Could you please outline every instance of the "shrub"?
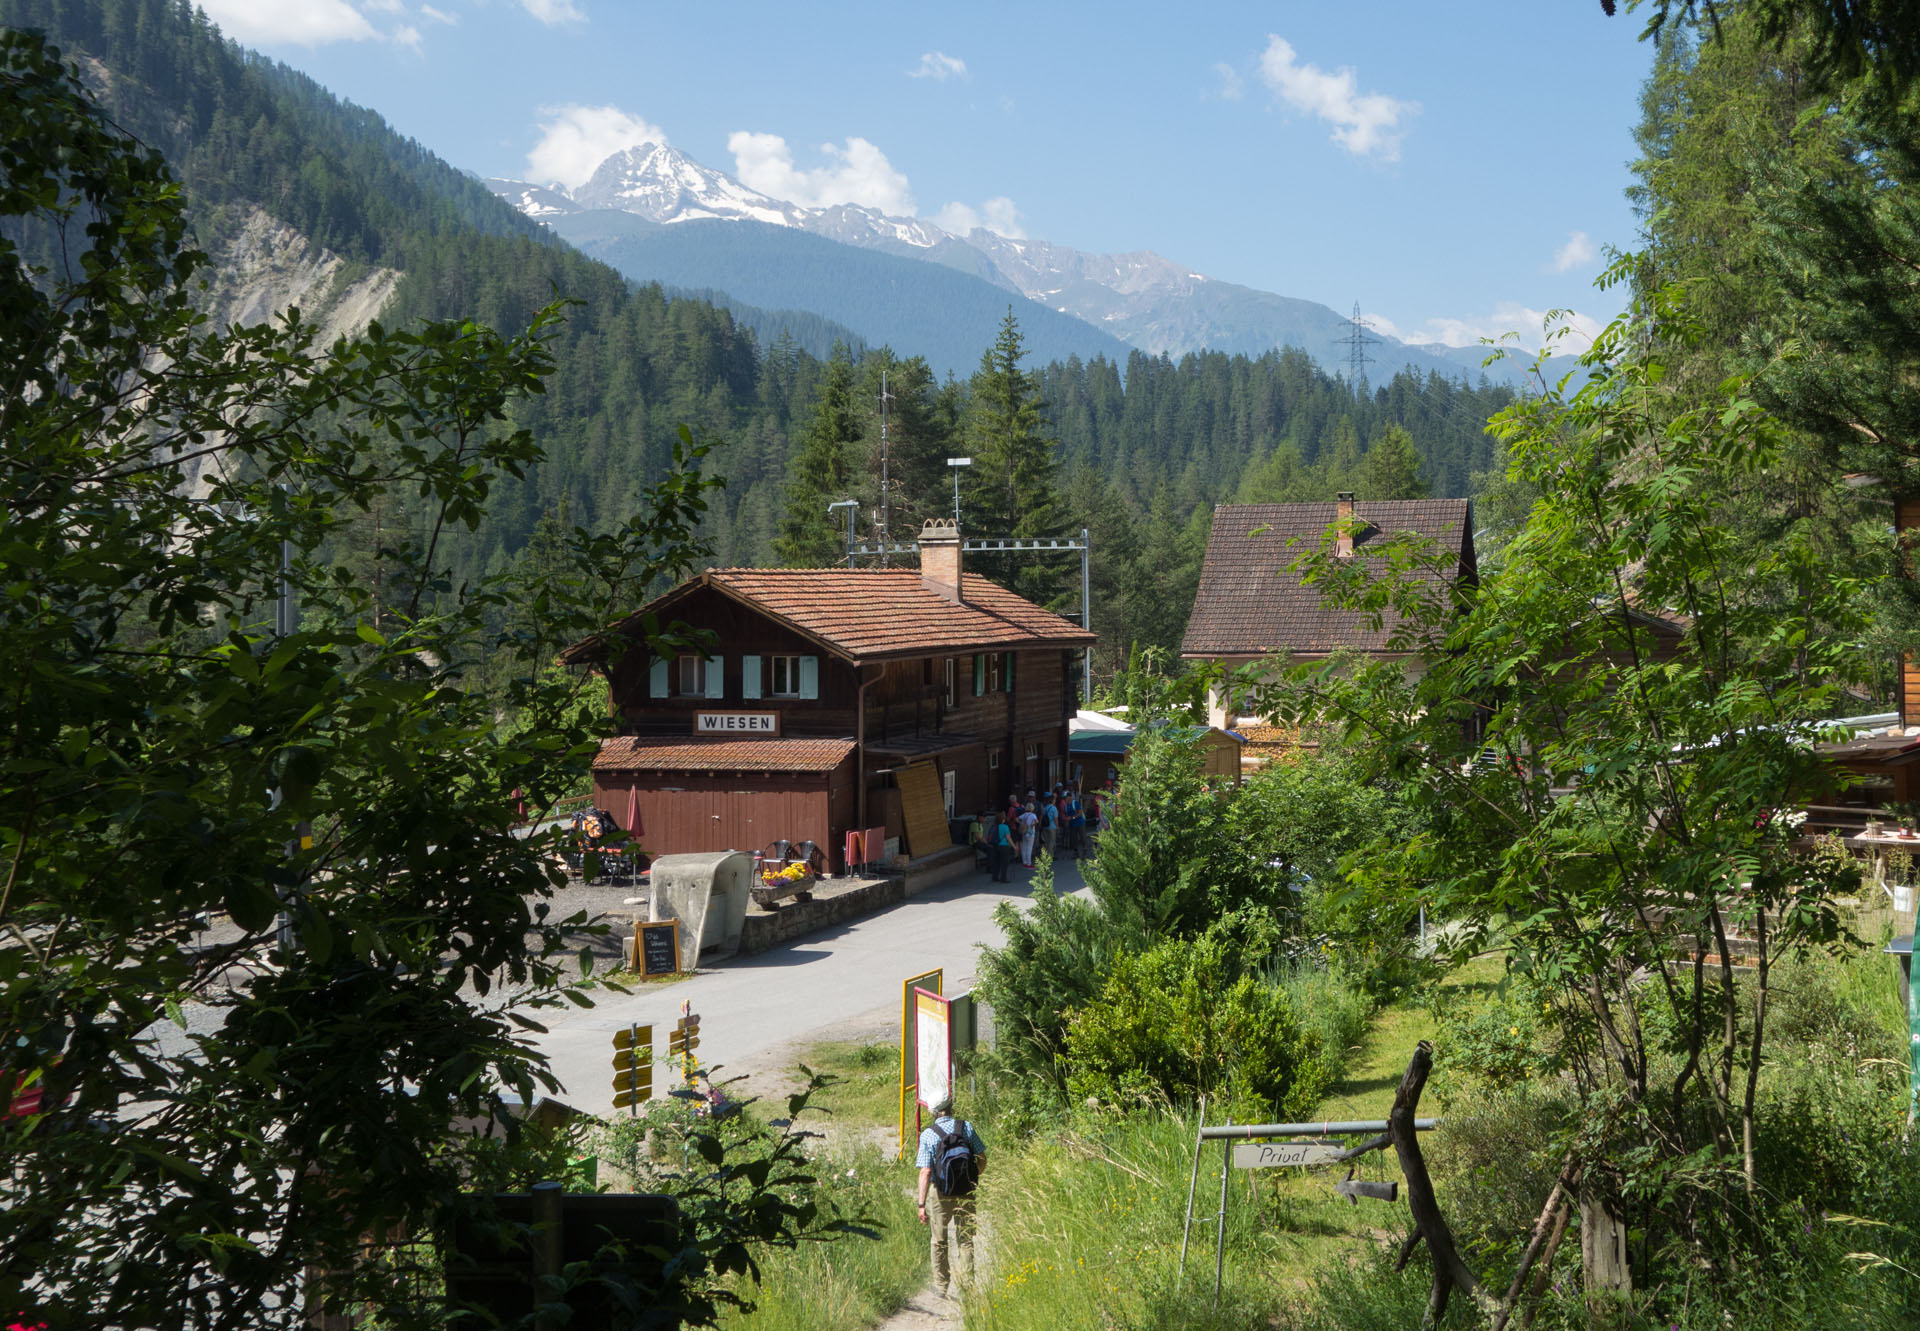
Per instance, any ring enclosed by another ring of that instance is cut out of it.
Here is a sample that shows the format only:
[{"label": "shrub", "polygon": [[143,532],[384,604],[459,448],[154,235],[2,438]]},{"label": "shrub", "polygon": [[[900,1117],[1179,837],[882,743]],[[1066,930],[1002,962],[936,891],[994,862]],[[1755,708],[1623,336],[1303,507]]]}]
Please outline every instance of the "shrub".
[{"label": "shrub", "polygon": [[1119,959],[1097,997],[1073,1014],[1067,1029],[1069,1093],[1109,1104],[1192,1101],[1203,1093],[1216,1097],[1233,1116],[1255,1120],[1275,1114],[1285,1117],[1310,1111],[1332,1081],[1332,1064],[1319,1032],[1302,1021],[1287,990],[1249,974],[1237,975],[1223,940],[1214,934],[1191,942],[1166,942]]}]

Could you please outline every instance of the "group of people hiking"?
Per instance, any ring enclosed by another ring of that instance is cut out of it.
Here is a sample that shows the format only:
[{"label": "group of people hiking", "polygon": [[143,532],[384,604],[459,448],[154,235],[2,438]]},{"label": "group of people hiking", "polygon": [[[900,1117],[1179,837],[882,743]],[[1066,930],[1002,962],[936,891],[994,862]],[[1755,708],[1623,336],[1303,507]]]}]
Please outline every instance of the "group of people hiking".
[{"label": "group of people hiking", "polygon": [[1106,826],[1105,795],[1090,792],[1084,799],[1072,783],[1062,783],[1043,791],[1030,787],[1023,794],[1017,789],[1010,793],[1006,809],[996,818],[989,810],[981,810],[974,823],[972,839],[996,882],[1007,882],[1016,855],[1023,867],[1033,868],[1038,853],[1082,859],[1093,856],[1099,834]]}]

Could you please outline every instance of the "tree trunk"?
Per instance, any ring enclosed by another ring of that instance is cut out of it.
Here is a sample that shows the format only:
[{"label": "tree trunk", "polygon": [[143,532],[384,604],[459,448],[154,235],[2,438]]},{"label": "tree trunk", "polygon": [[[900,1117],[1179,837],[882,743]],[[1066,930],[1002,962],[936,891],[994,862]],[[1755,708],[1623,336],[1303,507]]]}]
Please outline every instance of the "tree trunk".
[{"label": "tree trunk", "polygon": [[1585,1286],[1590,1293],[1604,1291],[1630,1295],[1632,1288],[1631,1266],[1628,1257],[1628,1229],[1618,1198],[1595,1170],[1583,1175],[1579,1190],[1583,1273]]},{"label": "tree trunk", "polygon": [[1432,1288],[1422,1327],[1437,1325],[1456,1287],[1478,1301],[1480,1292],[1477,1279],[1458,1254],[1450,1229],[1439,1209],[1415,1130],[1418,1102],[1432,1066],[1432,1044],[1424,1040],[1419,1043],[1398,1088],[1388,1120],[1389,1131],[1406,1183],[1410,1210],[1420,1236],[1426,1241],[1433,1264]]}]

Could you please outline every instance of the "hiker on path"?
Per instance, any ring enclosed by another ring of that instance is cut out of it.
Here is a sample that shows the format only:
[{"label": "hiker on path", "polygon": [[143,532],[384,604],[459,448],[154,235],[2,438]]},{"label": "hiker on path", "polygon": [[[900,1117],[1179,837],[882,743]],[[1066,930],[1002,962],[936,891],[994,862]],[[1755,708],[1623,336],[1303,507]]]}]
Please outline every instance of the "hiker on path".
[{"label": "hiker on path", "polygon": [[1087,823],[1086,812],[1074,787],[1068,785],[1063,812],[1067,820],[1068,844],[1072,857],[1078,860],[1086,857],[1087,851]]},{"label": "hiker on path", "polygon": [[974,1240],[976,1212],[974,1185],[986,1166],[984,1146],[970,1123],[955,1118],[951,1094],[933,1104],[934,1122],[921,1132],[917,1154],[919,1220],[930,1227],[930,1252],[934,1289],[944,1297],[953,1298],[947,1226],[952,1223],[955,1246],[966,1245],[968,1276],[978,1279],[977,1250]]},{"label": "hiker on path", "polygon": [[1058,836],[1060,824],[1060,811],[1057,796],[1051,794],[1043,803],[1041,814],[1042,819],[1041,834],[1042,846],[1049,857],[1057,857],[1058,849]]},{"label": "hiker on path", "polygon": [[1020,815],[1018,820],[1021,833],[1021,858],[1024,867],[1033,868],[1038,825],[1040,821],[1034,803],[1030,801]]}]

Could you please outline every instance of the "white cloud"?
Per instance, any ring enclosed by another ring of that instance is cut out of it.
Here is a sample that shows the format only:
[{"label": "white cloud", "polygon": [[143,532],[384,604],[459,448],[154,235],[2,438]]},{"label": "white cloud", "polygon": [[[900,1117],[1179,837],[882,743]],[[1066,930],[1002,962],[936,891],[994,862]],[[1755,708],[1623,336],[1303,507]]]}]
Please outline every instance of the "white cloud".
[{"label": "white cloud", "polygon": [[1229,63],[1220,62],[1212,66],[1219,82],[1215,94],[1223,101],[1240,101],[1244,95],[1244,81],[1240,73]]},{"label": "white cloud", "polygon": [[[1411,343],[1435,342],[1454,347],[1477,346],[1483,338],[1506,339],[1502,344],[1529,355],[1548,344],[1550,335],[1559,331],[1565,335],[1550,339],[1556,355],[1577,355],[1587,350],[1604,325],[1599,321],[1575,311],[1559,311],[1550,325],[1547,311],[1532,308],[1513,301],[1501,301],[1486,316],[1434,317],[1419,328],[1402,334],[1385,321],[1373,315],[1376,326]],[[1518,338],[1505,338],[1508,333],[1518,334]]]},{"label": "white cloud", "polygon": [[541,108],[541,138],[527,156],[529,177],[538,182],[557,181],[571,188],[584,184],[606,158],[623,149],[645,143],[666,144],[667,138],[663,129],[613,106],[591,107],[570,105]]},{"label": "white cloud", "polygon": [[1590,265],[1597,256],[1597,250],[1589,236],[1583,231],[1572,231],[1566,242],[1556,252],[1552,266],[1553,272],[1560,273]]},{"label": "white cloud", "polygon": [[1355,72],[1350,67],[1329,73],[1314,65],[1297,62],[1295,49],[1283,38],[1270,34],[1269,43],[1258,64],[1261,80],[1291,108],[1332,123],[1334,142],[1357,156],[1375,156],[1388,161],[1397,160],[1404,130],[1401,121],[1419,113],[1420,104],[1377,93],[1359,93]]},{"label": "white cloud", "polygon": [[570,22],[584,21],[585,15],[572,0],[520,0],[522,7],[535,19],[550,26]]},{"label": "white cloud", "polygon": [[997,196],[987,200],[977,209],[957,201],[948,203],[928,220],[952,234],[964,237],[975,229],[984,229],[1009,239],[1026,239],[1026,232],[1020,223],[1018,209],[1013,200],[1005,196]]},{"label": "white cloud", "polygon": [[421,53],[422,35],[420,30],[416,25],[405,24],[396,28],[389,38],[396,44],[405,46],[417,54]]},{"label": "white cloud", "polygon": [[380,35],[362,13],[344,0],[198,0],[198,4],[226,35],[243,44],[273,45],[290,44],[314,47],[340,41],[376,40]]},{"label": "white cloud", "polygon": [[421,15],[426,18],[450,26],[455,26],[458,22],[458,17],[431,5],[422,5],[420,11]]},{"label": "white cloud", "polygon": [[968,77],[967,66],[963,60],[938,51],[931,51],[922,54],[919,65],[908,73],[913,78],[930,78],[942,82],[955,78],[964,79]]},{"label": "white cloud", "polygon": [[913,215],[915,211],[907,177],[894,168],[878,147],[862,137],[848,137],[843,148],[829,143],[819,147],[827,165],[813,168],[796,168],[787,140],[775,134],[737,131],[729,136],[728,148],[735,158],[736,174],[746,186],[773,197],[805,206],[824,207],[839,204],[858,204],[892,214]]}]

